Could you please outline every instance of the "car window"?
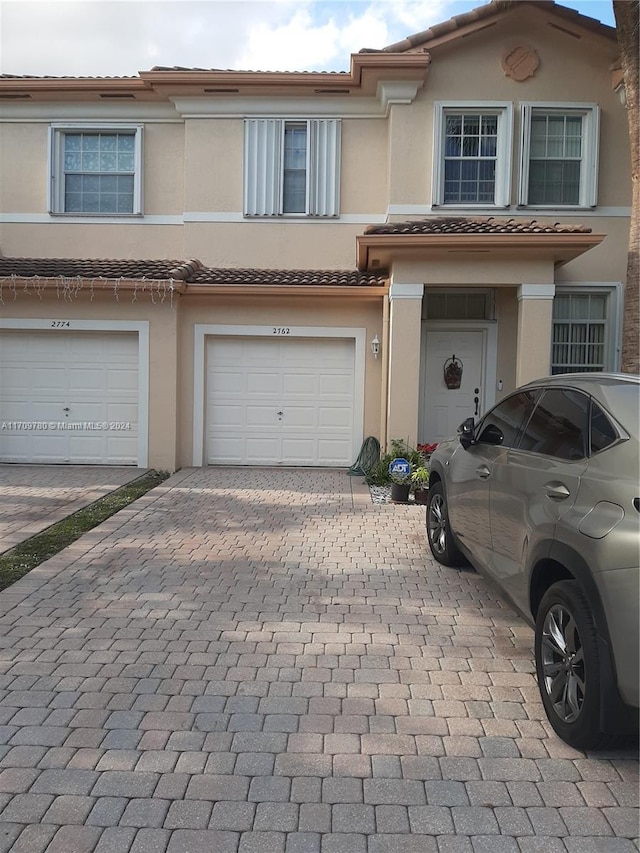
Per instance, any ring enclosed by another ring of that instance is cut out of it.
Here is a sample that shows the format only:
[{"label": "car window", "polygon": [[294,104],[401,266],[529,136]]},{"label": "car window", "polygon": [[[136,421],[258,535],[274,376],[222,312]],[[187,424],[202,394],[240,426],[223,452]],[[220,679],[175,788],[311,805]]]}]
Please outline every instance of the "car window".
[{"label": "car window", "polygon": [[618,437],[617,431],[601,408],[592,399],[591,417],[590,451],[592,454],[604,449],[616,441]]},{"label": "car window", "polygon": [[476,442],[508,447],[515,446],[522,430],[533,410],[539,391],[521,391],[503,400],[483,418],[478,428]]},{"label": "car window", "polygon": [[549,389],[544,392],[527,425],[519,445],[521,449],[543,454],[566,460],[584,459],[587,454],[587,442],[590,398],[586,395],[576,391],[564,389]]}]

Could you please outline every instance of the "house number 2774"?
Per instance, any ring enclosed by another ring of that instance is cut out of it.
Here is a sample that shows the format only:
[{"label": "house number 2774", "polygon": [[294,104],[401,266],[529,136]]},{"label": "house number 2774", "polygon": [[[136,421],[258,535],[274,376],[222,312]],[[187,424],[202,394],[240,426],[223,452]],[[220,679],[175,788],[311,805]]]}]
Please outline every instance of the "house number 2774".
[{"label": "house number 2774", "polygon": [[289,335],[290,333],[290,328],[288,327],[273,327],[273,335],[278,335],[280,336],[285,335]]},{"label": "house number 2774", "polygon": [[52,320],[50,328],[70,328],[70,322],[67,320]]}]

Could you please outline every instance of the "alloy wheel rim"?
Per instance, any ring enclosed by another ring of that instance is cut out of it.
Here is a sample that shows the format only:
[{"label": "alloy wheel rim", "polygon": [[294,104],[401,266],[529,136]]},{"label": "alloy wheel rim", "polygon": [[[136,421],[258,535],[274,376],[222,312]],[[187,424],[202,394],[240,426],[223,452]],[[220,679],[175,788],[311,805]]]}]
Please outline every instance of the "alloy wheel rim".
[{"label": "alloy wheel rim", "polygon": [[586,687],[584,653],[581,639],[574,617],[568,609],[559,603],[550,608],[545,617],[543,626],[541,648],[541,658],[544,688],[556,714],[565,723],[573,723],[579,716],[584,703]]},{"label": "alloy wheel rim", "polygon": [[428,530],[430,542],[438,554],[444,553],[446,546],[446,520],[444,500],[441,495],[435,495],[430,502],[428,521]]}]

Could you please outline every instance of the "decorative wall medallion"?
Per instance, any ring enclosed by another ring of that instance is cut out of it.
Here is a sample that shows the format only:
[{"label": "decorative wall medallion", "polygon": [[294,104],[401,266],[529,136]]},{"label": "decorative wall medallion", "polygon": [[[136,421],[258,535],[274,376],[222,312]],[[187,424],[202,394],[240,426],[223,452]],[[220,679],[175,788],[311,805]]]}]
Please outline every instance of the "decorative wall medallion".
[{"label": "decorative wall medallion", "polygon": [[503,55],[501,62],[505,75],[518,82],[521,82],[534,75],[539,65],[540,60],[537,53],[533,48],[524,45],[520,45],[510,50]]}]

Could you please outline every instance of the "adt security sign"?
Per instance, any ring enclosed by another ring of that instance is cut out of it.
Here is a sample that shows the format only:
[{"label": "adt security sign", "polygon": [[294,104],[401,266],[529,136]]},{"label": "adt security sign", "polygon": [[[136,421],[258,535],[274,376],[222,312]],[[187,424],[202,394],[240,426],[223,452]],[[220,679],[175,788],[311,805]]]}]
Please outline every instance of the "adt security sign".
[{"label": "adt security sign", "polygon": [[410,471],[410,464],[405,458],[394,458],[389,466],[389,473],[393,476],[404,477],[409,475]]}]

